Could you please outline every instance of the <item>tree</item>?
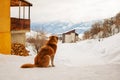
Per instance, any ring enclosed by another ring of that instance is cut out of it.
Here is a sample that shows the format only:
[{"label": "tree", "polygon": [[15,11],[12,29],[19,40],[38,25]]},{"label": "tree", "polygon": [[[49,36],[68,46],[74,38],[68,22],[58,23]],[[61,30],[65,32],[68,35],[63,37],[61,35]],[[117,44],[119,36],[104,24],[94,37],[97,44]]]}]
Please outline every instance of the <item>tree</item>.
[{"label": "tree", "polygon": [[39,31],[41,32],[37,32],[37,33],[34,37],[30,37],[26,39],[27,42],[33,44],[34,45],[37,52],[38,53],[40,48],[45,44],[46,40],[46,36],[44,31]]},{"label": "tree", "polygon": [[113,25],[113,21],[110,19],[105,19],[103,25],[103,32],[105,37],[108,37],[112,35],[112,27],[111,26]]},{"label": "tree", "polygon": [[115,23],[116,25],[117,30],[118,28],[118,32],[120,32],[120,13],[119,13],[115,16],[116,19]]},{"label": "tree", "polygon": [[97,22],[93,24],[91,29],[90,32],[93,39],[95,34],[96,36],[101,30],[101,23],[99,22]]},{"label": "tree", "polygon": [[85,31],[83,37],[83,39],[89,39],[90,37],[90,31]]}]

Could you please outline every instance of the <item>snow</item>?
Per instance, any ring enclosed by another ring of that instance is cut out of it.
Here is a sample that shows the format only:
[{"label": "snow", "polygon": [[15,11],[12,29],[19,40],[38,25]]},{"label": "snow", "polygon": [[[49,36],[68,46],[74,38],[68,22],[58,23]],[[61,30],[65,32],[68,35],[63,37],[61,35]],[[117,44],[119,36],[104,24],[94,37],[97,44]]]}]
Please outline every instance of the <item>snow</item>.
[{"label": "snow", "polygon": [[24,69],[20,68],[21,65],[25,63],[33,63],[33,58],[34,60],[35,55],[30,56],[26,57],[11,55],[6,55],[0,54],[0,80],[49,80],[47,79],[52,80],[120,80],[120,76],[119,78],[120,72],[120,42],[119,44],[120,38],[120,33],[119,33],[115,35],[104,39],[99,42],[98,39],[86,40],[75,43],[64,43],[64,44],[59,42],[58,45],[58,47],[55,58],[55,67],[45,68],[32,68]]}]

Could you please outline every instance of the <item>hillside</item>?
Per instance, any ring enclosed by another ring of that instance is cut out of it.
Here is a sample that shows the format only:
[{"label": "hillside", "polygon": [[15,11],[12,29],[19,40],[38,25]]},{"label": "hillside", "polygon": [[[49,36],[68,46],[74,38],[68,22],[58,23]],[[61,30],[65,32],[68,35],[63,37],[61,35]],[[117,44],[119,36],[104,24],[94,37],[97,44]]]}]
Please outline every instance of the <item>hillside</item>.
[{"label": "hillside", "polygon": [[85,39],[89,39],[93,38],[91,39],[100,38],[98,39],[108,37],[120,32],[120,12],[118,13],[114,16],[110,18],[104,19],[104,21],[102,22],[95,22],[90,29],[85,31],[84,34],[83,38]]},{"label": "hillside", "polygon": [[65,22],[56,21],[43,23],[32,23],[31,26],[31,30],[36,31],[40,31],[41,29],[44,30],[49,33],[54,33],[52,34],[57,33],[62,33],[68,31],[72,29],[76,29],[77,33],[79,33],[79,34],[84,32],[85,31],[89,29],[94,22],[98,21],[97,19],[96,21],[82,22],[79,23]]}]

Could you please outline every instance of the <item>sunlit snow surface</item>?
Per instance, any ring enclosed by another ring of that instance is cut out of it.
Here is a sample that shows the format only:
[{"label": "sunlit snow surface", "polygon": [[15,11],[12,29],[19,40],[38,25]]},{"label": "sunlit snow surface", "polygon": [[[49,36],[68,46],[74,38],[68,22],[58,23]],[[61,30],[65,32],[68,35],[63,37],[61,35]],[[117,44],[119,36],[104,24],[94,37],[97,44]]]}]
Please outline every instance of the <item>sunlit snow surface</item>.
[{"label": "sunlit snow surface", "polygon": [[55,58],[55,67],[45,68],[37,68],[21,69],[20,66],[25,63],[33,63],[35,54],[31,56],[25,57],[10,55],[4,55],[0,54],[0,80],[120,80],[120,76],[119,78],[120,72],[120,33],[111,37],[104,39],[99,42],[97,39],[93,40],[88,40],[82,41],[75,43],[64,43],[64,44],[59,42],[58,45],[58,47]]}]

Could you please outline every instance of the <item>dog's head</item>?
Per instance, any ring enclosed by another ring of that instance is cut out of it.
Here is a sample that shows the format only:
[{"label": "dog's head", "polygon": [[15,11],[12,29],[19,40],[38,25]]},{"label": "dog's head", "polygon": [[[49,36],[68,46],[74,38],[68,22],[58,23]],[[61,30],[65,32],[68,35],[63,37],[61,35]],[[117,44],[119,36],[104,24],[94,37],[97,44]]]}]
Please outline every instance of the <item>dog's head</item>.
[{"label": "dog's head", "polygon": [[49,39],[50,42],[56,42],[57,44],[58,40],[58,37],[56,36],[50,36]]}]

